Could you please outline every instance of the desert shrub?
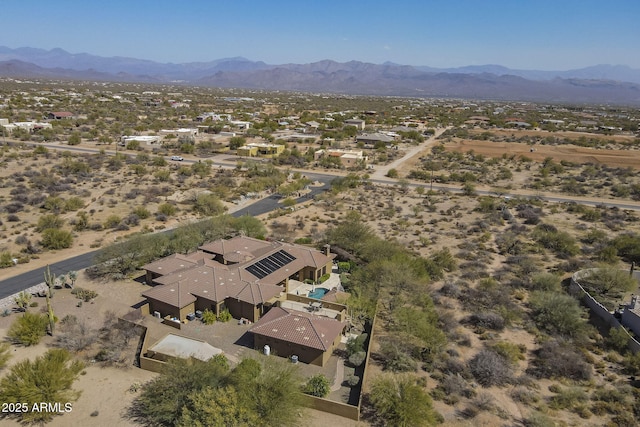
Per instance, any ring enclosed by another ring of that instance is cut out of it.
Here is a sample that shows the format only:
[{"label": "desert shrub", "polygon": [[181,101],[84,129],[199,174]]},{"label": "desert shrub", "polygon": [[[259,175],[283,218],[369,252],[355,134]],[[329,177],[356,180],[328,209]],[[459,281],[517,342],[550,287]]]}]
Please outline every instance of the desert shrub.
[{"label": "desert shrub", "polygon": [[447,282],[440,288],[439,292],[443,295],[453,298],[457,298],[460,295],[461,291],[460,287],[458,284],[451,282]]},{"label": "desert shrub", "polygon": [[552,291],[557,292],[561,290],[561,278],[555,274],[547,273],[539,273],[532,276],[530,282],[530,289],[536,291]]},{"label": "desert shrub", "polygon": [[569,387],[558,391],[556,395],[552,396],[549,403],[549,407],[555,410],[566,409],[572,409],[579,405],[588,401],[588,396],[582,388],[578,387]]},{"label": "desert shrub", "polygon": [[524,352],[526,351],[526,347],[509,342],[505,341],[501,341],[490,345],[490,348],[498,354],[503,357],[507,360],[512,364],[516,364],[520,360],[524,360],[525,358]]},{"label": "desert shrub", "polygon": [[363,333],[355,337],[351,337],[347,340],[346,347],[347,354],[349,357],[354,354],[360,352],[364,352],[365,350],[364,345],[368,337],[368,333]]},{"label": "desert shrub", "polygon": [[626,350],[629,342],[630,337],[628,332],[622,327],[613,327],[608,331],[608,336],[606,340],[607,346],[621,353]]},{"label": "desert shrub", "polygon": [[619,386],[615,388],[599,388],[593,392],[591,396],[592,403],[592,410],[595,414],[600,415],[606,413],[614,415],[633,412],[634,401],[633,396],[633,392],[629,386]]},{"label": "desert shrub", "polygon": [[174,216],[177,211],[177,209],[173,204],[169,203],[164,203],[158,206],[158,214],[161,214],[166,216],[164,217]]},{"label": "desert shrub", "polygon": [[209,216],[221,214],[224,212],[225,208],[221,201],[213,194],[204,193],[197,196],[194,202],[194,210],[198,213],[204,216]]},{"label": "desert shrub", "polygon": [[503,357],[491,350],[483,349],[472,358],[469,362],[469,367],[471,372],[478,383],[485,387],[504,385],[510,381],[512,373],[508,361]]},{"label": "desert shrub", "polygon": [[578,338],[586,335],[587,324],[584,317],[585,311],[576,299],[568,295],[556,292],[536,291],[531,294],[529,302],[532,309],[532,315],[537,325],[550,333],[566,337]]},{"label": "desert shrub", "polygon": [[[439,383],[438,388],[443,391],[446,396],[460,396],[469,398],[473,396],[474,392],[467,380],[463,378],[460,374],[446,374]],[[447,401],[445,397],[445,402]]]},{"label": "desert shrub", "polygon": [[95,291],[77,287],[71,290],[71,294],[75,295],[78,299],[88,302],[97,297],[98,295],[99,294]]},{"label": "desert shrub", "polygon": [[139,206],[134,209],[132,213],[136,215],[141,220],[149,218],[151,214],[148,209],[147,209],[143,206]]},{"label": "desert shrub", "polygon": [[[61,349],[52,349],[33,360],[24,360],[15,364],[10,371],[0,382],[0,401],[5,402],[18,402],[25,403],[29,409],[43,402],[59,402],[70,403],[75,401],[79,396],[79,392],[72,390],[73,383],[78,377],[85,365],[81,362],[73,359],[68,351]],[[8,416],[19,420],[22,424],[41,425],[52,420],[60,412],[48,411],[29,411],[9,413]]]},{"label": "desert shrub", "polygon": [[559,258],[567,258],[575,255],[579,253],[579,248],[574,238],[568,233],[563,231],[559,231],[553,226],[546,224],[538,224],[532,233],[532,238],[545,248],[553,251]]},{"label": "desert shrub", "polygon": [[81,198],[77,197],[74,196],[66,200],[64,204],[64,210],[69,211],[75,211],[84,207],[84,202]]},{"label": "desert shrub", "polygon": [[12,253],[8,251],[4,251],[0,252],[0,268],[6,268],[10,267],[14,265],[13,261],[14,257]]},{"label": "desert shrub", "polygon": [[534,392],[524,387],[516,387],[511,392],[511,397],[517,402],[522,403],[526,405],[531,405],[537,403],[539,399],[538,395]]},{"label": "desert shrub", "polygon": [[130,226],[134,227],[138,225],[139,225],[140,219],[136,214],[130,214],[123,219],[121,224],[119,225],[122,226]]},{"label": "desert shrub", "polygon": [[57,229],[61,228],[64,224],[64,219],[60,218],[57,214],[52,214],[42,215],[39,219],[36,227],[36,231],[41,232],[47,229]]},{"label": "desert shrub", "polygon": [[527,418],[523,420],[524,427],[556,427],[557,425],[553,419],[546,415],[540,412],[534,412]]},{"label": "desert shrub", "polygon": [[62,249],[71,247],[73,243],[73,237],[70,231],[59,229],[55,229],[51,228],[43,231],[42,235],[42,239],[41,243],[43,247],[54,250],[58,249]]},{"label": "desert shrub", "polygon": [[232,318],[232,316],[228,309],[225,309],[221,311],[219,316],[217,318],[218,321],[225,322],[229,322]]},{"label": "desert shrub", "polygon": [[503,330],[505,326],[505,322],[503,317],[499,313],[485,312],[473,314],[464,319],[464,323],[470,324],[480,328],[494,330],[498,331]]},{"label": "desert shrub", "polygon": [[59,331],[56,336],[56,345],[72,352],[79,352],[86,349],[92,345],[97,339],[96,331],[89,328],[83,321],[79,321],[75,316],[66,315],[61,321]]},{"label": "desert shrub", "polygon": [[14,241],[14,243],[21,245],[25,245],[29,244],[29,240],[26,235],[23,234],[16,237],[16,238]]},{"label": "desert shrub", "polygon": [[535,352],[535,356],[527,372],[538,378],[566,378],[578,381],[590,379],[592,374],[592,367],[584,360],[584,356],[576,351],[573,345],[563,341],[551,340],[543,343],[539,349]]},{"label": "desert shrub", "polygon": [[381,418],[387,425],[398,426],[426,426],[435,425],[442,422],[442,417],[433,410],[430,396],[424,391],[423,387],[417,384],[414,377],[407,375],[398,376],[388,375],[379,375],[372,382],[369,397],[377,416]]},{"label": "desert shrub", "polygon": [[104,222],[104,228],[114,228],[118,226],[121,222],[122,221],[121,217],[115,214],[113,214],[108,216],[106,220]]},{"label": "desert shrub", "polygon": [[380,354],[383,359],[383,364],[386,369],[396,372],[407,372],[416,371],[418,366],[417,361],[413,359],[402,345],[395,340],[385,340],[381,342],[380,349]]},{"label": "desert shrub", "polygon": [[366,354],[363,350],[358,352],[354,353],[349,356],[348,359],[349,364],[355,367],[362,365],[366,358]]},{"label": "desert shrub", "polygon": [[581,277],[580,284],[592,294],[598,294],[602,295],[622,293],[632,291],[638,286],[638,282],[626,271],[615,268],[596,268]]},{"label": "desert shrub", "polygon": [[22,316],[18,317],[11,325],[8,331],[7,336],[12,342],[26,346],[36,345],[40,342],[41,338],[46,335],[49,322],[47,315],[28,312],[25,312]]},{"label": "desert shrub", "polygon": [[356,376],[357,375],[349,374],[345,379],[345,381],[349,387],[354,387],[358,385],[360,381],[360,377]]},{"label": "desert shrub", "polygon": [[318,279],[318,283],[320,284],[323,283],[330,278],[330,273],[327,273],[323,275]]},{"label": "desert shrub", "polygon": [[303,392],[310,395],[318,397],[325,397],[329,394],[330,390],[330,384],[328,379],[325,375],[321,374],[317,374],[309,378],[307,382],[303,388]]},{"label": "desert shrub", "polygon": [[217,319],[215,314],[216,313],[211,310],[207,309],[205,309],[202,314],[202,315],[201,319],[204,324],[209,325],[213,324],[215,323]]}]

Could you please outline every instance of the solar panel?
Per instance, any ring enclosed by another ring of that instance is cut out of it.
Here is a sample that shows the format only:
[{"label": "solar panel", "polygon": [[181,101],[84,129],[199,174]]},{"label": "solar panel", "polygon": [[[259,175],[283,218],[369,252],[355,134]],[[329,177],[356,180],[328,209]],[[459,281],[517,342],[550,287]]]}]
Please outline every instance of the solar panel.
[{"label": "solar panel", "polygon": [[261,260],[260,260],[245,268],[245,270],[260,279],[265,277],[286,265],[296,259],[295,257],[283,250],[279,250],[279,251]]}]

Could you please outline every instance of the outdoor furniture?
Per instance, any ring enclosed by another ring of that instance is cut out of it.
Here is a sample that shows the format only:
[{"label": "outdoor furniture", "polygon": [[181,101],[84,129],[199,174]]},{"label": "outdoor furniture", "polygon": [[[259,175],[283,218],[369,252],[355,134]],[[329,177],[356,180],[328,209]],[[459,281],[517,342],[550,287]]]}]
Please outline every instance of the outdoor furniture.
[{"label": "outdoor furniture", "polygon": [[322,307],[322,303],[318,302],[313,302],[309,304],[311,305],[312,311],[319,311]]}]

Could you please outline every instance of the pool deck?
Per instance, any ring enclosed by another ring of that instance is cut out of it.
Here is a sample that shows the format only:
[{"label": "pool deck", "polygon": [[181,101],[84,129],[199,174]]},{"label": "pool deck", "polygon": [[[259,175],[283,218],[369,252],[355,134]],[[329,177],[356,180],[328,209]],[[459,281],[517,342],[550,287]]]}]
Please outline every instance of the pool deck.
[{"label": "pool deck", "polygon": [[294,280],[289,280],[289,293],[292,294],[308,297],[309,293],[318,288],[324,288],[330,290],[336,288],[340,286],[340,278],[339,274],[332,272],[327,280],[321,284],[317,285],[313,285]]}]

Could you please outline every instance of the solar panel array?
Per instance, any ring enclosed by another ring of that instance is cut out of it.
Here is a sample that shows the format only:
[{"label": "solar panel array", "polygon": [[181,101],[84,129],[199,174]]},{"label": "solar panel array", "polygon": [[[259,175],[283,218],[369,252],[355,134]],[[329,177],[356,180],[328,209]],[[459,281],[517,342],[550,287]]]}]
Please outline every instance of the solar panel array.
[{"label": "solar panel array", "polygon": [[283,250],[279,250],[279,251],[260,260],[245,268],[245,270],[260,279],[265,277],[286,265],[296,259],[295,257]]}]

